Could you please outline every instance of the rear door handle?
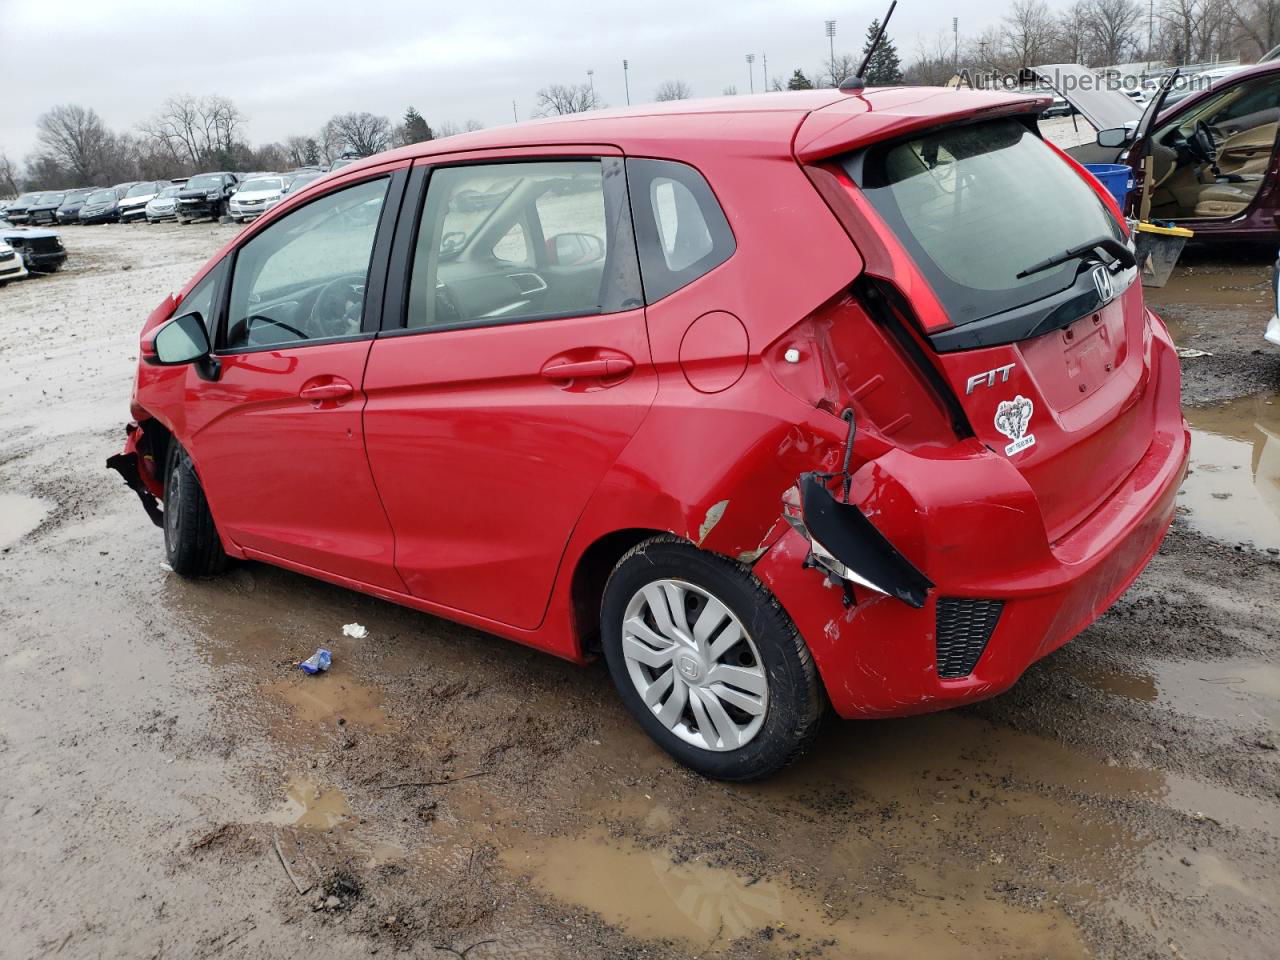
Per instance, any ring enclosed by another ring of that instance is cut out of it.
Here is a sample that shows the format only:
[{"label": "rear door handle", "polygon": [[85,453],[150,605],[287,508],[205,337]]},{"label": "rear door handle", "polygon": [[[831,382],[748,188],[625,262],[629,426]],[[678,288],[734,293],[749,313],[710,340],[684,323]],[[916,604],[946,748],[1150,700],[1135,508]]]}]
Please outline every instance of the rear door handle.
[{"label": "rear door handle", "polygon": [[330,381],[305,385],[299,391],[300,398],[308,400],[318,404],[324,401],[341,401],[349,398],[354,394],[354,389],[350,383],[341,379],[334,379]]},{"label": "rear door handle", "polygon": [[541,374],[544,378],[552,380],[568,380],[582,378],[609,378],[621,376],[634,369],[634,362],[627,358],[614,357],[581,361],[549,363],[542,368]]}]

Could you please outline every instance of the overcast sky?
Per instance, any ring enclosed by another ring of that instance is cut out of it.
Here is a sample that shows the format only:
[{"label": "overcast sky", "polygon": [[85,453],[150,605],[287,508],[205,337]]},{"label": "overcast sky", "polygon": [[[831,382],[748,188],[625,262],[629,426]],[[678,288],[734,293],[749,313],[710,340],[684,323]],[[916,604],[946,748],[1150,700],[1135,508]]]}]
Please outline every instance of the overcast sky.
[{"label": "overcast sky", "polygon": [[[763,56],[771,76],[786,78],[796,66],[812,72],[827,58],[824,19],[837,19],[837,51],[860,51],[868,21],[883,14],[889,0],[843,4],[825,0],[648,0],[596,3],[579,0],[544,0],[430,3],[419,0],[359,0],[342,4],[299,0],[178,0],[0,0],[0,150],[19,162],[34,148],[36,116],[56,103],[77,103],[94,108],[113,129],[131,129],[152,114],[167,96],[184,93],[229,95],[248,118],[247,139],[254,144],[315,132],[332,114],[365,109],[397,119],[411,103],[431,122],[476,120],[488,126],[512,122],[512,100],[521,120],[531,117],[537,88],[550,82],[584,82],[592,68],[597,91],[610,107],[625,104],[622,58],[629,59],[631,103],[648,101],[664,79],[684,79],[697,96],[717,96],[731,83],[744,93],[750,88],[745,54],[753,51],[756,89],[760,89]],[[917,49],[917,40],[951,30],[951,15],[960,14],[962,37],[997,21],[1004,5],[902,0],[889,29],[905,64]]]}]

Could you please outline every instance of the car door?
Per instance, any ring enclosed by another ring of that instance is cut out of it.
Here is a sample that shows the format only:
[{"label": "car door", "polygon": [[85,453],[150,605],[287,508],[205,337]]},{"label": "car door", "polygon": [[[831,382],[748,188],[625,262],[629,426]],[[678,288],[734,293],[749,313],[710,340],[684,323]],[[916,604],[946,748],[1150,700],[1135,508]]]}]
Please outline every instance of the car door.
[{"label": "car door", "polygon": [[617,150],[601,148],[570,157],[491,155],[418,168],[421,216],[400,218],[382,333],[373,345],[364,379],[366,444],[376,484],[396,533],[396,567],[413,595],[434,604],[524,629],[541,622],[566,543],[590,496],[644,418],[656,393],[622,162]]},{"label": "car door", "polygon": [[378,322],[387,254],[407,171],[386,169],[336,185],[255,231],[230,254],[221,288],[214,371],[190,371],[185,409],[189,447],[221,532],[246,550],[312,570],[388,589],[404,590],[394,568],[391,530],[374,488],[363,445],[361,379]]}]

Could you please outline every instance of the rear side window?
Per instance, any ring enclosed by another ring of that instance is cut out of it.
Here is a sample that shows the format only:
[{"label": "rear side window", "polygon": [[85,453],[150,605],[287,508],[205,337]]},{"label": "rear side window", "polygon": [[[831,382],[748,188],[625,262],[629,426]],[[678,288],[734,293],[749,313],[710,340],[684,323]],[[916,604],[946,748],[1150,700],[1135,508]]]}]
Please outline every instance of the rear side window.
[{"label": "rear side window", "polygon": [[735,241],[724,213],[705,179],[692,167],[672,161],[637,158],[627,160],[628,179],[646,302],[652,303],[687,285],[726,261],[735,251]]},{"label": "rear side window", "polygon": [[1020,307],[1071,287],[1082,264],[1076,259],[1020,279],[1017,274],[1041,260],[1101,236],[1124,240],[1119,225],[1087,183],[1028,127],[1013,119],[1001,119],[933,131],[913,139],[874,147],[848,158],[845,168],[910,253],[957,326]]}]

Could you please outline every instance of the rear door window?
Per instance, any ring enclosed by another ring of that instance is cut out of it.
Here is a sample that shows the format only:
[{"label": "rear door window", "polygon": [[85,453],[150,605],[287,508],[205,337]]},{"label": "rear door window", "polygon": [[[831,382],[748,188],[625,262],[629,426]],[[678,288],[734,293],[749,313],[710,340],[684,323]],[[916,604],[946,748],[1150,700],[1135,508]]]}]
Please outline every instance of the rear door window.
[{"label": "rear door window", "polygon": [[935,130],[909,140],[877,146],[849,157],[844,166],[915,260],[957,327],[1019,307],[1061,291],[1073,285],[1082,263],[1077,259],[1019,279],[1019,272],[1046,258],[1100,236],[1124,240],[1119,224],[1089,185],[1027,126],[1011,118]]},{"label": "rear door window", "polygon": [[626,204],[619,159],[607,158],[482,164],[437,168],[431,173],[411,266],[406,321],[407,329],[429,331],[614,313],[641,305],[629,211]]}]

